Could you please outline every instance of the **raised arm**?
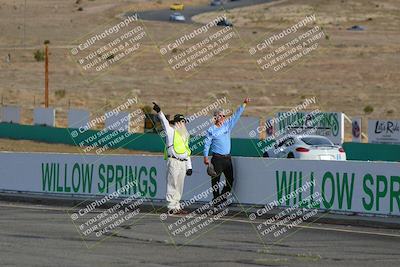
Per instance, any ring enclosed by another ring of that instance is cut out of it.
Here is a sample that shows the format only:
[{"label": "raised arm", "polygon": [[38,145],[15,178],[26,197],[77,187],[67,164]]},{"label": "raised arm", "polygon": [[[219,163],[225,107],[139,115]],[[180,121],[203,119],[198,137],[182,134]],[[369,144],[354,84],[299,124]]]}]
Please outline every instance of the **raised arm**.
[{"label": "raised arm", "polygon": [[156,111],[161,122],[162,126],[165,132],[168,128],[172,126],[169,125],[169,123],[164,114],[161,110],[161,108],[154,102],[153,101],[154,107],[153,105],[153,110]]},{"label": "raised arm", "polygon": [[163,129],[166,130],[170,127],[172,127],[169,124],[169,123],[164,114],[161,110],[158,114],[158,116],[161,122]]},{"label": "raised arm", "polygon": [[245,107],[246,107],[247,103],[251,102],[249,98],[246,98],[243,103],[243,104],[239,106],[237,110],[235,112],[227,122],[229,130],[232,130],[238,121],[243,112]]}]

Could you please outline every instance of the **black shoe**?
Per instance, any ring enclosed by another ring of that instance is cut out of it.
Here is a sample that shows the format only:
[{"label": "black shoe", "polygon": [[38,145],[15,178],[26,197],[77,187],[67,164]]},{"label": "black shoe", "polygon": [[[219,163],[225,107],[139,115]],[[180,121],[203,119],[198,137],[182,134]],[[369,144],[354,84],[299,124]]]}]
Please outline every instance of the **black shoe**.
[{"label": "black shoe", "polygon": [[181,209],[178,210],[176,209],[174,210],[170,210],[169,209],[168,214],[173,215],[185,215],[189,214],[189,212]]}]

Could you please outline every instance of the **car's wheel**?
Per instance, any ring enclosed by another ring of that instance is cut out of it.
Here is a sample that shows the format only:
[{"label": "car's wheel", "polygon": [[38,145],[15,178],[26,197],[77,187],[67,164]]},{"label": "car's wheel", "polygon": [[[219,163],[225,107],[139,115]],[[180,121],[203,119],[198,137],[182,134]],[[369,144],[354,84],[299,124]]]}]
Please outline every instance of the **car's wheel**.
[{"label": "car's wheel", "polygon": [[294,155],[291,151],[287,156],[287,158],[294,158]]}]

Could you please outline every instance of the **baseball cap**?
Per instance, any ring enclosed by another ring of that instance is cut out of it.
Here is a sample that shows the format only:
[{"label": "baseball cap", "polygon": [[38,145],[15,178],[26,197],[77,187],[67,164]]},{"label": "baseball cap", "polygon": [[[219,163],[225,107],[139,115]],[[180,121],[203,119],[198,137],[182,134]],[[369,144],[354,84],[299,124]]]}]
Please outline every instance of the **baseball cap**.
[{"label": "baseball cap", "polygon": [[177,122],[184,121],[186,122],[184,115],[180,114],[176,114],[174,117],[173,121],[171,122]]}]

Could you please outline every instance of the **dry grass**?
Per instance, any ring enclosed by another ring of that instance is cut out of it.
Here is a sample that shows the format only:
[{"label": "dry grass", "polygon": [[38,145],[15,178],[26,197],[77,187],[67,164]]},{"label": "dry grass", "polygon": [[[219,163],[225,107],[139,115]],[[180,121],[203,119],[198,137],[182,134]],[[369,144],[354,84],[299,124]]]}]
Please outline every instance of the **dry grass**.
[{"label": "dry grass", "polygon": [[[228,15],[233,21],[240,39],[225,56],[199,68],[197,72],[189,78],[181,73],[173,73],[160,56],[157,46],[200,26],[194,25],[154,22],[142,22],[151,38],[146,40],[140,53],[114,66],[104,75],[97,77],[81,73],[69,56],[69,50],[76,41],[94,30],[117,21],[116,16],[124,11],[158,6],[157,2],[133,2],[109,0],[82,1],[83,11],[78,11],[74,1],[54,0],[48,1],[30,0],[25,11],[23,6],[24,0],[14,1],[0,0],[0,94],[4,104],[17,104],[23,107],[23,123],[32,123],[32,108],[43,104],[42,88],[44,87],[43,62],[36,62],[33,56],[35,50],[42,47],[43,41],[47,39],[51,41],[50,73],[51,105],[57,107],[57,126],[66,126],[66,110],[70,107],[87,108],[94,112],[100,113],[106,110],[105,106],[114,106],[124,102],[127,96],[139,96],[140,107],[157,100],[167,113],[185,112],[190,113],[195,112],[211,103],[218,97],[226,95],[230,102],[228,107],[235,107],[246,95],[254,99],[253,103],[246,109],[246,114],[265,118],[278,110],[288,109],[309,97],[316,96],[319,109],[329,111],[344,111],[348,116],[361,115],[365,118],[398,118],[399,82],[400,42],[400,2],[395,0],[372,1],[366,0],[289,0],[229,11]],[[283,29],[312,13],[316,13],[318,25],[322,26],[329,39],[321,41],[320,48],[285,71],[274,73],[261,73],[246,50],[268,35]],[[355,24],[364,25],[368,30],[361,32],[352,32],[345,29]],[[195,18],[200,21],[205,21],[216,15],[206,14]],[[370,114],[364,114],[363,108],[369,104],[375,110]],[[7,64],[4,59],[7,53],[11,53],[11,64]],[[169,6],[168,1],[162,1],[163,6]],[[65,91],[62,97],[55,92]]]},{"label": "dry grass", "polygon": [[[84,151],[78,147],[74,146],[59,144],[52,144],[33,141],[24,140],[20,140],[4,139],[0,138],[0,151],[19,152],[43,152],[66,153],[76,153],[85,155]],[[118,154],[150,154],[159,155],[162,153],[156,153],[144,151],[137,151],[126,149],[109,149],[102,152],[101,155]],[[86,154],[96,154],[95,151],[91,151]]]}]

